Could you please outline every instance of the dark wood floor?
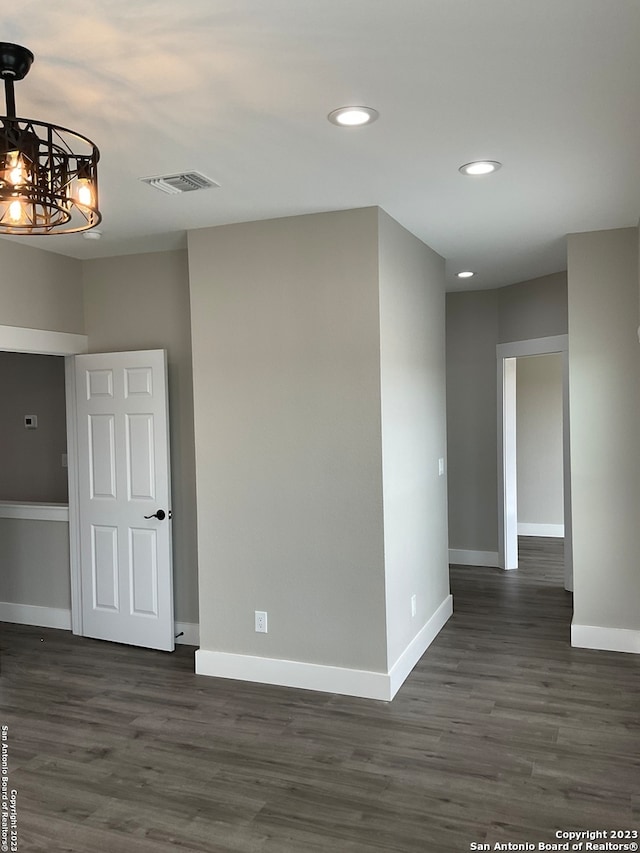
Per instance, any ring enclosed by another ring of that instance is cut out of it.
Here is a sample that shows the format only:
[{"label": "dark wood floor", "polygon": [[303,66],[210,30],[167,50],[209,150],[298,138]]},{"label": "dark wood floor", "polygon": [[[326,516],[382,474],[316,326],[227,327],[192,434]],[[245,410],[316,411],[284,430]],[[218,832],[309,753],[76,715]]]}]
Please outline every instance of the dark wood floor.
[{"label": "dark wood floor", "polygon": [[510,573],[481,568],[451,568],[455,613],[394,700],[393,704],[194,676],[192,648],[181,647],[173,656],[76,638],[65,632],[1,625],[0,722],[9,725],[10,785],[18,790],[20,853],[152,853],[181,850],[214,853],[345,853],[469,851],[471,842],[554,841],[555,829],[637,829],[640,809],[639,742],[639,662],[637,656],[570,649],[571,597],[561,586],[561,541],[524,540],[520,570]]}]

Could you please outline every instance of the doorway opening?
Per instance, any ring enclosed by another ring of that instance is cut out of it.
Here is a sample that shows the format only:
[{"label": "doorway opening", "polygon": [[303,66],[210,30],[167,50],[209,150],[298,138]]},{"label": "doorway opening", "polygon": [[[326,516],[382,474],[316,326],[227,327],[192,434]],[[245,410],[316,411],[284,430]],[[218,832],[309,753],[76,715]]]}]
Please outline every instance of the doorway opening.
[{"label": "doorway opening", "polygon": [[[60,417],[62,434],[66,433],[68,507],[64,507],[68,524],[71,630],[75,634],[171,651],[175,648],[171,523],[166,350],[87,354],[87,336],[0,325],[0,351],[16,357],[64,356],[64,381],[59,371],[58,383],[66,399]],[[53,609],[43,605],[25,607],[18,602],[4,609],[11,615],[22,609],[25,624],[50,624],[39,620]],[[67,622],[49,627],[69,627],[69,608],[57,608],[56,620]],[[37,412],[25,415],[25,428],[35,428]],[[47,559],[32,560],[37,572]],[[49,519],[33,516],[36,522]]]},{"label": "doorway opening", "polygon": [[66,438],[68,497],[68,514],[70,553],[71,619],[71,628],[74,634],[82,634],[79,576],[79,556],[74,545],[78,538],[78,514],[76,472],[75,468],[76,450],[75,419],[75,386],[73,374],[73,356],[88,351],[88,340],[86,336],[78,334],[0,325],[0,351],[11,353],[23,353],[65,357]]},{"label": "doorway opening", "polygon": [[517,415],[516,396],[517,359],[557,353],[561,360],[562,388],[562,470],[564,554],[564,585],[567,590],[573,590],[571,534],[571,500],[570,477],[568,359],[568,335],[556,336],[497,345],[498,401],[498,480],[499,564],[504,570],[516,569],[518,565],[518,489]]}]

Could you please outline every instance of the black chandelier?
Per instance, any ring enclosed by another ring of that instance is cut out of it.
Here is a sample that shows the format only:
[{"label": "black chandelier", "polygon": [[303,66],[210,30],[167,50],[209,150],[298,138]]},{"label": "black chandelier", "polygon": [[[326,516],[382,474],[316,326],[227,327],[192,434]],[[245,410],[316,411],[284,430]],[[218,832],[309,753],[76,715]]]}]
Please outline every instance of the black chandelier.
[{"label": "black chandelier", "polygon": [[48,123],[16,117],[14,82],[25,78],[34,59],[32,52],[16,44],[0,43],[0,75],[4,81],[6,100],[6,116],[0,116],[0,234],[37,235],[85,231],[98,225],[102,219],[98,205],[97,165],[100,151],[91,140],[71,130]]}]

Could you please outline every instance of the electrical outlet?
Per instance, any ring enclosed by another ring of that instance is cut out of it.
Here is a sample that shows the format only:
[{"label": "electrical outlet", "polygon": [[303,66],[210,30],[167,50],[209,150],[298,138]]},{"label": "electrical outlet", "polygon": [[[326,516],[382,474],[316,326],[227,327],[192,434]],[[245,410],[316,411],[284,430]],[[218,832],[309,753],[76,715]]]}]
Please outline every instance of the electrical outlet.
[{"label": "electrical outlet", "polygon": [[417,598],[416,594],[415,594],[411,596],[411,616],[415,618],[417,611]]},{"label": "electrical outlet", "polygon": [[263,611],[255,611],[255,632],[262,633],[268,633],[267,624],[267,612]]}]

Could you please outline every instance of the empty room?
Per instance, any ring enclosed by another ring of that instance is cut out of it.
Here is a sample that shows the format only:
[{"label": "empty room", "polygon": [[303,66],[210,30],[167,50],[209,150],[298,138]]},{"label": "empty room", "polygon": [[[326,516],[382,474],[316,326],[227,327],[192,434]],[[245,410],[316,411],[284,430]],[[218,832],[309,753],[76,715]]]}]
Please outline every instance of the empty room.
[{"label": "empty room", "polygon": [[322,3],[195,0],[179,9],[163,0],[39,4],[29,0],[2,15],[0,166],[0,850],[24,853],[308,853],[454,853],[472,850],[637,850],[639,809],[640,499],[640,160],[637,155],[640,5],[635,1],[326,0]]}]

